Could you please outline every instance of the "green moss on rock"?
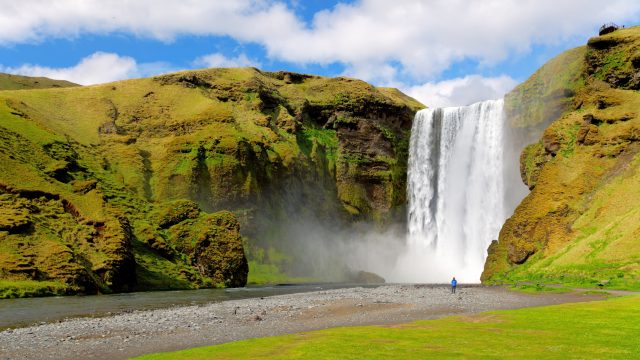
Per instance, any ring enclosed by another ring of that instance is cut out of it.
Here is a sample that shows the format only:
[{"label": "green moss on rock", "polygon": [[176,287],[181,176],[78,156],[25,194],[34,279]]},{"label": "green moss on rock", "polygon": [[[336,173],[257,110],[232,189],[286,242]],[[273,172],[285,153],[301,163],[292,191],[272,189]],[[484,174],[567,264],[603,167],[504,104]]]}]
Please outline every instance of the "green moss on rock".
[{"label": "green moss on rock", "polygon": [[158,210],[159,215],[158,222],[158,226],[161,228],[167,228],[188,219],[194,219],[198,217],[200,213],[200,209],[195,202],[187,200],[177,200],[163,204],[162,208]]},{"label": "green moss on rock", "polygon": [[548,161],[550,157],[546,152],[542,142],[538,142],[527,146],[521,154],[521,162],[520,167],[522,180],[530,189],[534,188],[543,165]]}]

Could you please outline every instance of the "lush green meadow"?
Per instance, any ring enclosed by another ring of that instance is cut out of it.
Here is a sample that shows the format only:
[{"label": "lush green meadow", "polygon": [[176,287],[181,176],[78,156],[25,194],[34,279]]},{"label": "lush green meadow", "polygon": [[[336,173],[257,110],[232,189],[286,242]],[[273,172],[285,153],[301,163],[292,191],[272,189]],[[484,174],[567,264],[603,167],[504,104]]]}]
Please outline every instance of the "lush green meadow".
[{"label": "lush green meadow", "polygon": [[401,325],[381,326],[344,327],[275,337],[253,339],[176,352],[147,355],[140,358],[145,360],[168,359],[380,359],[478,358],[559,359],[623,359],[640,358],[640,296],[627,296],[607,300],[514,310],[484,312],[479,314],[420,321]]}]

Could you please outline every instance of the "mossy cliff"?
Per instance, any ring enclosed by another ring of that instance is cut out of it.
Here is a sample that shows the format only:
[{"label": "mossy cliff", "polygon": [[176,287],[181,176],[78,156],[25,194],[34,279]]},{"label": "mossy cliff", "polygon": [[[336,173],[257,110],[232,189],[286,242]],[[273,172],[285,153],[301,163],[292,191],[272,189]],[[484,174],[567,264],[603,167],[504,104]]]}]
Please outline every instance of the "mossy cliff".
[{"label": "mossy cliff", "polygon": [[506,97],[507,115],[513,126],[520,125],[522,129],[540,129],[540,125],[546,126],[540,140],[525,148],[520,157],[522,179],[531,191],[503,226],[498,241],[491,244],[482,279],[486,283],[527,281],[634,288],[640,287],[640,161],[640,27],[617,30],[616,32],[590,39],[587,46],[571,50],[551,61]]},{"label": "mossy cliff", "polygon": [[245,251],[279,256],[270,247],[285,248],[279,239],[278,225],[304,217],[337,226],[368,220],[382,225],[403,217],[409,129],[414,112],[424,106],[394,89],[376,88],[364,82],[345,78],[326,78],[282,72],[269,74],[253,68],[200,70],[85,87],[50,88],[0,92],[0,289],[7,296],[53,293],[87,293],[149,289],[244,285],[248,279]]}]

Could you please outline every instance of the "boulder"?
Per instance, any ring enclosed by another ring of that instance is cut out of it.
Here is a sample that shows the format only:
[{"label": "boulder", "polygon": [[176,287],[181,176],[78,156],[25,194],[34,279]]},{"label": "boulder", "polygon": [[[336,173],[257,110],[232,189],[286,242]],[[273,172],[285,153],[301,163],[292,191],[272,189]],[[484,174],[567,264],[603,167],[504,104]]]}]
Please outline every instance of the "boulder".
[{"label": "boulder", "polygon": [[386,282],[384,278],[374,273],[365,271],[356,271],[352,276],[350,280],[351,282],[359,284],[382,284]]}]

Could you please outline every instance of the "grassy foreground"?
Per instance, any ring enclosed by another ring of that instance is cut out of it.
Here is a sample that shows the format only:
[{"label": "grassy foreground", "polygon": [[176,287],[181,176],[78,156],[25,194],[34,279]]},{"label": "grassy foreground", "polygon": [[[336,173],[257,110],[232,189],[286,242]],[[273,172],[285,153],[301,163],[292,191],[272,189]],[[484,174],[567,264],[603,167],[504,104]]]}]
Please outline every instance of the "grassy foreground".
[{"label": "grassy foreground", "polygon": [[516,358],[520,359],[559,358],[637,358],[640,353],[640,296],[629,296],[601,301],[502,311],[494,311],[473,315],[421,321],[395,326],[370,326],[337,328],[275,337],[254,339],[176,352],[146,355],[138,359],[289,359],[293,358],[316,359],[336,358],[345,359],[385,359],[389,358],[408,359],[443,358]]}]

